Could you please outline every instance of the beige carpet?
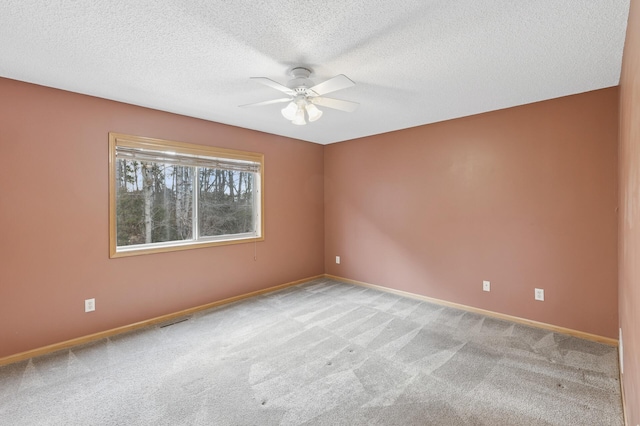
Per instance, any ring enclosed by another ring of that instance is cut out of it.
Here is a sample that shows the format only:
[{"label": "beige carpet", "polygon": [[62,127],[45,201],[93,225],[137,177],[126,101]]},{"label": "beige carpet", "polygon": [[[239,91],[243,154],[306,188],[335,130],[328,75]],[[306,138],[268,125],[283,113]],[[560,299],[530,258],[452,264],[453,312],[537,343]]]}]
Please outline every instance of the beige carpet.
[{"label": "beige carpet", "polygon": [[164,327],[157,326],[0,368],[0,423],[8,425],[530,425],[622,425],[616,348],[361,287],[323,279],[197,314],[183,322]]}]

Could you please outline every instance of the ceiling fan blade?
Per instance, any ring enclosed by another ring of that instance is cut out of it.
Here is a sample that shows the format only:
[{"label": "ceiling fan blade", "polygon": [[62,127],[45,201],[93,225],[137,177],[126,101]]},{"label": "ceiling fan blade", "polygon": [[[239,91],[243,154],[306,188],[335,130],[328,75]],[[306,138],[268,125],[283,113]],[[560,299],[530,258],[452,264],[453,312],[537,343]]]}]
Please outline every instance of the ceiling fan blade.
[{"label": "ceiling fan blade", "polygon": [[277,99],[248,104],[242,105],[239,106],[242,107],[256,107],[268,105],[272,104],[288,102],[289,102],[293,100],[290,98],[279,98],[281,99]]},{"label": "ceiling fan blade", "polygon": [[292,96],[295,96],[295,91],[277,82],[265,77],[251,77],[251,79],[256,81],[262,84],[275,89]]},{"label": "ceiling fan blade", "polygon": [[309,89],[319,95],[323,95],[329,93],[339,90],[354,86],[356,84],[345,75],[341,74],[330,79],[316,85]]},{"label": "ceiling fan blade", "polygon": [[348,101],[331,98],[321,97],[314,97],[309,100],[314,104],[347,112],[351,112],[355,111],[358,107],[359,103]]}]

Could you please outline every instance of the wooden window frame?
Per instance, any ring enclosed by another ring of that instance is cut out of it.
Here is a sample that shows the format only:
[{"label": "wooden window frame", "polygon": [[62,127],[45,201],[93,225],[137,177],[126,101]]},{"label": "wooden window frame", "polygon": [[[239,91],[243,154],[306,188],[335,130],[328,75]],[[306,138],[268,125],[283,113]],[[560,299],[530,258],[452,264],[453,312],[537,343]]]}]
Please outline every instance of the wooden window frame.
[{"label": "wooden window frame", "polygon": [[[109,137],[109,257],[114,258],[192,249],[234,244],[258,242],[264,240],[264,155],[260,153],[242,151],[145,137],[135,136],[110,132]],[[161,246],[143,247],[147,244],[130,247],[117,247],[116,184],[116,147],[123,147],[147,149],[157,151],[172,152],[195,156],[255,162],[260,164],[260,171],[255,173],[259,180],[257,200],[260,204],[258,208],[259,214],[256,229],[257,236],[237,238],[233,238],[233,235],[213,240],[202,240],[194,239],[183,241],[176,241],[164,242]]]}]

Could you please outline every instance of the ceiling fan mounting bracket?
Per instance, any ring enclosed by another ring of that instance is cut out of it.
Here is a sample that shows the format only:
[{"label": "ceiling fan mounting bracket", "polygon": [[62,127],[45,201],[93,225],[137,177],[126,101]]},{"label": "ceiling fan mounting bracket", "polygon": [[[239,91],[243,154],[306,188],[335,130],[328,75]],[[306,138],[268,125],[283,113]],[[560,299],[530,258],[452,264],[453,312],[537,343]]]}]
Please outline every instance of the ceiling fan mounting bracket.
[{"label": "ceiling fan mounting bracket", "polygon": [[294,78],[288,81],[287,86],[296,92],[300,94],[305,93],[306,95],[306,90],[315,84],[308,78],[312,75],[312,70],[308,68],[302,67],[295,67],[290,71],[290,75]]},{"label": "ceiling fan mounting bracket", "polygon": [[290,72],[291,76],[295,78],[301,78],[308,79],[311,75],[314,72],[310,69],[305,67],[294,67]]}]

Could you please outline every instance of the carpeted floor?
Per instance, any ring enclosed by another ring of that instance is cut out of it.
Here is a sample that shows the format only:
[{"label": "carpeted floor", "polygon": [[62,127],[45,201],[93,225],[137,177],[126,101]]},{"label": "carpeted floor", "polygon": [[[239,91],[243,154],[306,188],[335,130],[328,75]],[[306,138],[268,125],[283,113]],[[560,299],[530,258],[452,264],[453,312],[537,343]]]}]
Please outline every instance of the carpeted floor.
[{"label": "carpeted floor", "polygon": [[152,327],[0,368],[0,423],[6,425],[445,425],[623,425],[616,348],[542,330],[330,280],[322,279],[203,312],[173,325]]}]

